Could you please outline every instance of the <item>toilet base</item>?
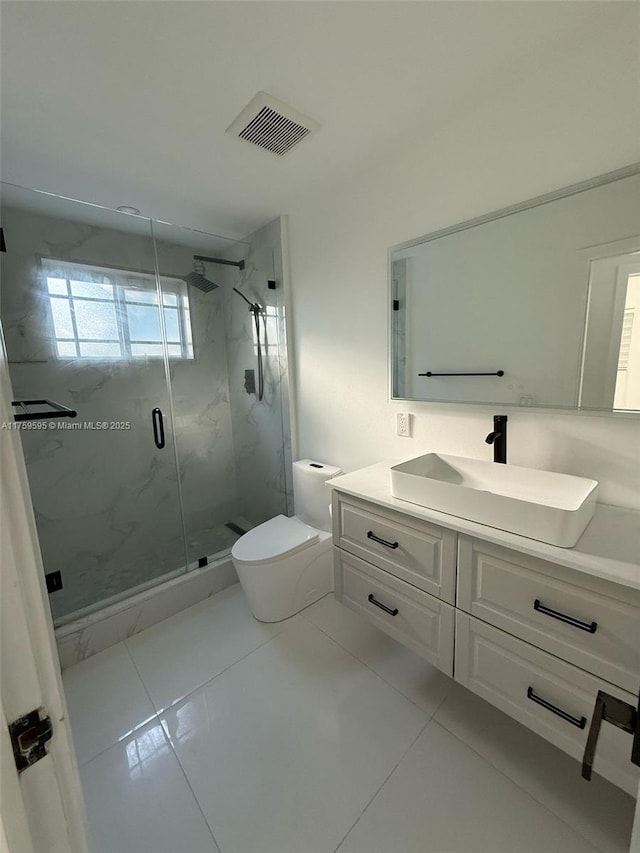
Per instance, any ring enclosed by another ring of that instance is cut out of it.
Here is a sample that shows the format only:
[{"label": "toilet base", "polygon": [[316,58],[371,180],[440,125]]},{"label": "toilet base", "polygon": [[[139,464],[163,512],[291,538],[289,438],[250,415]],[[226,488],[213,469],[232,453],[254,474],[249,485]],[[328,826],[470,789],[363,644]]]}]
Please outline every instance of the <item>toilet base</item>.
[{"label": "toilet base", "polygon": [[332,544],[331,533],[320,532],[320,541],[305,551],[274,563],[265,563],[254,565],[233,559],[234,565],[254,617],[261,622],[279,622],[292,616],[332,591],[334,587]]}]

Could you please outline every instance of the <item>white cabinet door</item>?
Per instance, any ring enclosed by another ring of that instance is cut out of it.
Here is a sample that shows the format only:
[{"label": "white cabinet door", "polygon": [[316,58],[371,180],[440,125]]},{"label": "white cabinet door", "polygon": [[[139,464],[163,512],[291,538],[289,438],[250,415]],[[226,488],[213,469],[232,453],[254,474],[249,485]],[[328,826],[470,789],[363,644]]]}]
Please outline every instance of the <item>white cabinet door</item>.
[{"label": "white cabinet door", "polygon": [[400,579],[334,546],[335,594],[337,599],[366,618],[382,630],[450,676],[453,675],[454,630],[455,609],[443,601],[412,586]]},{"label": "white cabinet door", "polygon": [[455,532],[439,526],[380,506],[336,493],[334,495],[333,510],[334,544],[418,588],[451,604],[455,604],[456,541],[458,536]]},{"label": "white cabinet door", "polygon": [[[0,530],[2,558],[0,608],[1,645],[0,692],[2,715],[0,740],[1,802],[0,848],[15,853],[85,853],[87,847],[82,796],[74,751],[71,740],[51,617],[45,591],[44,577],[19,433],[7,427],[0,429]],[[8,728],[10,722],[38,708],[44,708],[52,720],[53,732],[46,756],[19,774],[14,761]],[[13,424],[12,396],[3,337],[0,326],[0,424]]]},{"label": "white cabinet door", "polygon": [[634,694],[640,682],[640,592],[501,547],[461,534],[459,543],[457,607],[468,613],[612,683]]},{"label": "white cabinet door", "polygon": [[[598,691],[602,690],[636,707],[637,697],[482,621],[457,611],[455,647],[455,677],[457,681],[580,761],[583,755]],[[596,749],[594,771],[634,795],[640,778],[640,769],[630,762],[632,743],[630,736],[615,726],[603,722]]]}]

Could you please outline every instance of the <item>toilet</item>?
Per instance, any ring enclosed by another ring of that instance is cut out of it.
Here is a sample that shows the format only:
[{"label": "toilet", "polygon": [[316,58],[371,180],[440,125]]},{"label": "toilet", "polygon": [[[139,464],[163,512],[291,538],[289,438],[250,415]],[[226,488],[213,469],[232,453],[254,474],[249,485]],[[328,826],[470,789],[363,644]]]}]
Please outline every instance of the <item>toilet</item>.
[{"label": "toilet", "polygon": [[256,619],[265,622],[276,622],[288,618],[322,597],[333,589],[333,572],[330,503],[330,491],[325,485],[328,480],[342,473],[342,469],[306,459],[293,463],[293,489],[296,514],[292,517],[279,515],[252,529],[237,540],[232,549],[232,559],[251,610]]}]

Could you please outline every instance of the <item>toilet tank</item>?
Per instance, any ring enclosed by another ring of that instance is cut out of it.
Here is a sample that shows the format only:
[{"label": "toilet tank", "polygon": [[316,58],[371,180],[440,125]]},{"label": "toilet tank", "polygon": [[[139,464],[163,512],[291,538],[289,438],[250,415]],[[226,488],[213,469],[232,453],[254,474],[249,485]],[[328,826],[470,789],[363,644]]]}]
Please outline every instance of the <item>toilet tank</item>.
[{"label": "toilet tank", "polygon": [[330,479],[342,473],[343,469],[310,459],[304,459],[293,463],[293,481],[295,513],[300,520],[314,528],[330,532],[331,526],[331,520],[329,509],[331,494],[330,489],[324,484]]}]

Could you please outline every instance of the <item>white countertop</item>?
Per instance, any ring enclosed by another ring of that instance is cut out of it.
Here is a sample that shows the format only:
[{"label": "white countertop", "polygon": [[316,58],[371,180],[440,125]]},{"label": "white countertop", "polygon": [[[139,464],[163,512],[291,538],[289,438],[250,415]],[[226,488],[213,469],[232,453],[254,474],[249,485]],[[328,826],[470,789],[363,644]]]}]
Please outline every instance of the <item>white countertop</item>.
[{"label": "white countertop", "polygon": [[390,467],[399,461],[394,460],[379,463],[329,480],[326,485],[339,491],[454,530],[481,538],[489,542],[506,547],[633,588],[640,589],[640,511],[597,504],[594,516],[574,548],[563,548],[504,531],[398,499],[391,494]]}]

